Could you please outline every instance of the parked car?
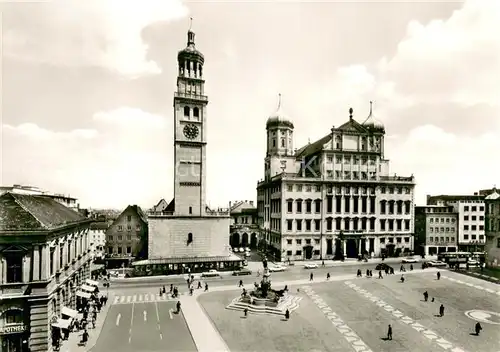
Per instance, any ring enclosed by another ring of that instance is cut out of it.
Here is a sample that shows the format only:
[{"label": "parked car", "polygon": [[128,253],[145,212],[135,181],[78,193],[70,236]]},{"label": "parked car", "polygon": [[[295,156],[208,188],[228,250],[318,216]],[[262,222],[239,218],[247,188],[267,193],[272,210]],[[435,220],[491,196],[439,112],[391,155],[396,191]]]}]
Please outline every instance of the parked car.
[{"label": "parked car", "polygon": [[204,272],[200,275],[203,277],[216,277],[220,276],[220,274],[217,270],[213,269],[212,269],[207,272]]},{"label": "parked car", "polygon": [[306,263],[304,266],[305,269],[314,269],[318,268],[318,264],[314,263]]},{"label": "parked car", "polygon": [[240,247],[239,250],[240,253],[243,253],[245,251],[243,247]]},{"label": "parked car", "polygon": [[418,263],[418,259],[412,257],[402,258],[402,263]]},{"label": "parked car", "polygon": [[444,267],[448,265],[444,262],[440,261],[431,261],[427,262],[427,264],[429,267]]},{"label": "parked car", "polygon": [[274,266],[269,266],[268,268],[270,272],[281,272],[286,270],[286,267],[281,265],[272,265]]},{"label": "parked car", "polygon": [[388,265],[385,263],[379,263],[375,268],[375,270],[379,271],[382,270],[380,271],[390,270],[392,267]]},{"label": "parked car", "polygon": [[232,273],[233,276],[250,275],[252,274],[252,271],[248,269],[244,268],[237,270]]},{"label": "parked car", "polygon": [[468,265],[471,266],[480,266],[480,262],[474,259],[469,259],[468,261]]},{"label": "parked car", "polygon": [[247,252],[243,255],[246,257],[250,257],[251,255],[251,253],[249,252]]},{"label": "parked car", "polygon": [[249,247],[245,247],[244,250],[245,248],[245,252],[250,252],[251,251]]}]

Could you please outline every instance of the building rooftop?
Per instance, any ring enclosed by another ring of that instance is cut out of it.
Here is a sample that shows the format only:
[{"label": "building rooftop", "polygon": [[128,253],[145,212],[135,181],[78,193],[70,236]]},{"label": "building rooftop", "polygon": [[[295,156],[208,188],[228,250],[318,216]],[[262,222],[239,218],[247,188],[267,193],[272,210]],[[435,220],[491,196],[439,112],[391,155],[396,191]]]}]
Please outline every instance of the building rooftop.
[{"label": "building rooftop", "polygon": [[0,231],[43,231],[52,230],[72,224],[84,222],[89,222],[90,220],[73,210],[46,196],[19,194],[7,192],[0,196]]},{"label": "building rooftop", "polygon": [[95,221],[90,224],[90,229],[93,230],[105,230],[109,228],[109,222],[107,221]]}]

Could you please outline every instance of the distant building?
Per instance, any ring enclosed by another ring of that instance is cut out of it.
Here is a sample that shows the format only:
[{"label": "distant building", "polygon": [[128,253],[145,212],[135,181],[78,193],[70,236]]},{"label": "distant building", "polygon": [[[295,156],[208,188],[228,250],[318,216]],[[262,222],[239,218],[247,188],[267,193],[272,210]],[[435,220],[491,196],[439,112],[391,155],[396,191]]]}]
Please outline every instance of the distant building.
[{"label": "distant building", "polygon": [[0,186],[0,194],[7,192],[18,194],[40,195],[51,198],[56,201],[62,204],[71,209],[78,210],[79,208],[79,203],[77,203],[77,198],[66,195],[47,192],[40,189],[38,187],[30,186],[16,185],[11,186]]},{"label": "distant building", "polygon": [[457,243],[458,233],[458,213],[454,210],[453,206],[446,206],[431,205],[427,206],[419,206],[415,207],[415,250],[416,254],[433,255],[444,252],[456,252],[458,247]]},{"label": "distant building", "polygon": [[485,248],[487,253],[486,258],[486,265],[496,267],[500,266],[500,195],[494,187],[491,193],[485,197],[486,219],[486,244]]},{"label": "distant building", "polygon": [[294,123],[282,112],[280,101],[277,111],[268,118],[266,125],[267,135],[264,179],[257,183],[257,205],[261,232],[275,260],[339,259],[345,257],[356,257],[367,254],[392,256],[413,251],[414,215],[414,194],[415,180],[413,176],[390,175],[389,170],[390,163],[385,154],[385,126],[375,119],[370,105],[369,115],[360,123],[353,118],[353,109],[349,110],[349,119],[338,127],[334,127],[323,137],[296,150],[293,146]]},{"label": "distant building", "polygon": [[190,29],[187,34],[187,47],[179,52],[177,56],[178,67],[177,88],[173,98],[174,112],[174,133],[173,137],[174,147],[174,198],[163,211],[152,210],[148,215],[149,237],[149,260],[135,263],[134,267],[143,273],[150,272],[152,267],[160,274],[201,271],[212,269],[227,269],[240,266],[241,258],[231,255],[229,248],[230,214],[228,209],[211,209],[207,206],[206,197],[207,186],[206,177],[207,157],[207,111],[208,97],[204,94],[205,82],[203,73],[204,55],[195,48],[195,34]]},{"label": "distant building", "polygon": [[128,265],[134,260],[147,258],[148,219],[140,207],[136,205],[129,205],[113,222],[106,231],[106,260],[108,268],[117,268],[123,265]]},{"label": "distant building", "polygon": [[427,205],[452,206],[454,210],[458,215],[458,251],[477,252],[484,251],[486,242],[485,233],[485,209],[484,196],[477,195],[447,195],[427,196]]},{"label": "distant building", "polygon": [[89,245],[90,251],[92,258],[97,259],[101,259],[105,257],[106,251],[106,232],[110,225],[109,221],[95,221],[90,224],[89,237],[88,235],[89,241]]},{"label": "distant building", "polygon": [[152,207],[151,211],[155,213],[160,213],[164,212],[167,208],[168,207],[168,203],[164,200],[166,199],[161,199],[156,205]]},{"label": "distant building", "polygon": [[[62,319],[64,314],[74,315],[78,296],[87,300],[91,295],[79,290],[89,277],[91,260],[87,243],[89,226],[91,221],[49,197],[44,196],[6,192],[0,196],[0,302],[1,306],[0,329],[0,344],[2,351],[53,351],[52,338],[62,328],[67,328],[70,320]],[[22,341],[28,341],[28,347]]]},{"label": "distant building", "polygon": [[231,217],[230,230],[230,244],[233,248],[248,247],[254,249],[258,247],[259,232],[257,208],[254,205],[254,201],[237,201],[233,203],[230,203],[230,213]]}]

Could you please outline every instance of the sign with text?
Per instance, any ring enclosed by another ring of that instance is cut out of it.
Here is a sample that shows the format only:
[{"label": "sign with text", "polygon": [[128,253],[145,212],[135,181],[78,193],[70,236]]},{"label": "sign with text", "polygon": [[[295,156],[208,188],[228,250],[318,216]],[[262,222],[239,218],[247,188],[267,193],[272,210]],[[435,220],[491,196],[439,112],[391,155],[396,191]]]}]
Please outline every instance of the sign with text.
[{"label": "sign with text", "polygon": [[27,330],[27,326],[23,324],[14,324],[12,325],[8,325],[0,327],[0,334],[6,334],[21,333]]}]

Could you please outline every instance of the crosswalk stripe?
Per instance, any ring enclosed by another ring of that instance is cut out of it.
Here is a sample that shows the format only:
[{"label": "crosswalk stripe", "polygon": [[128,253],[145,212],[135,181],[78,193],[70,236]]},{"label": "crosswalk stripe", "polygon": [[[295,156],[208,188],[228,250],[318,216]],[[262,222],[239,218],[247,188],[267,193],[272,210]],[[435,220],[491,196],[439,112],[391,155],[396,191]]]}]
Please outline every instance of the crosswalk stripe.
[{"label": "crosswalk stripe", "polygon": [[114,304],[117,304],[119,302],[120,298],[119,296],[115,296],[114,299]]},{"label": "crosswalk stripe", "polygon": [[113,300],[113,304],[128,304],[144,302],[156,302],[167,301],[172,300],[171,295],[165,294],[160,295],[153,293],[144,293],[146,294],[124,295],[116,295]]},{"label": "crosswalk stripe", "polygon": [[135,302],[136,302],[137,298],[136,294],[135,296],[134,294],[132,301]]},{"label": "crosswalk stripe", "polygon": [[127,303],[130,303],[132,297],[131,296],[127,296]]},{"label": "crosswalk stripe", "polygon": [[126,298],[126,296],[121,296],[121,302],[119,303],[124,303],[124,302]]}]

